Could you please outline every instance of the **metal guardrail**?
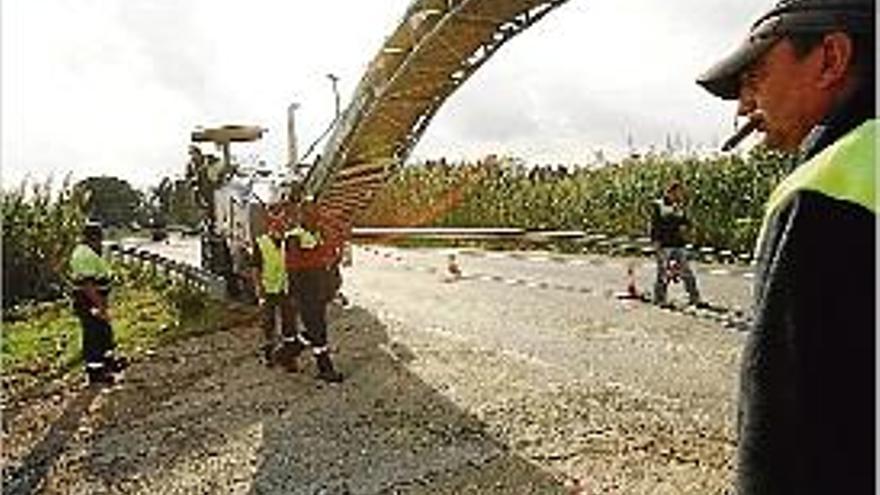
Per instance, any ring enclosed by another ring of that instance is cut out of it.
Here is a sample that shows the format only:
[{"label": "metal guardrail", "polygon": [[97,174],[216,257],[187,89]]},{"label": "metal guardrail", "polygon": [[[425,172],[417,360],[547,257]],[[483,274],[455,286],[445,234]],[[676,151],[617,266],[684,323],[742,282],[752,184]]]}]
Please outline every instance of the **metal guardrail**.
[{"label": "metal guardrail", "polygon": [[149,265],[155,273],[177,278],[181,280],[186,284],[213,297],[226,298],[226,283],[222,278],[214,274],[194,266],[164,257],[156,253],[133,247],[127,247],[117,243],[107,244],[107,249],[111,258],[115,257],[124,263],[137,263]]},{"label": "metal guardrail", "polygon": [[[638,236],[613,236],[603,233],[578,230],[533,231],[517,228],[431,228],[409,227],[363,227],[352,229],[352,237],[356,240],[411,239],[482,240],[517,241],[534,244],[547,244],[566,242],[574,244],[580,251],[614,255],[653,256],[655,248],[648,237]],[[703,262],[731,263],[748,264],[752,262],[752,253],[737,253],[733,251],[709,246],[696,246],[689,243],[686,247],[691,252],[691,256]]]},{"label": "metal guardrail", "polygon": [[409,238],[434,239],[490,239],[519,238],[526,234],[525,229],[515,228],[444,228],[398,227],[365,227],[353,229],[352,236],[357,239]]}]

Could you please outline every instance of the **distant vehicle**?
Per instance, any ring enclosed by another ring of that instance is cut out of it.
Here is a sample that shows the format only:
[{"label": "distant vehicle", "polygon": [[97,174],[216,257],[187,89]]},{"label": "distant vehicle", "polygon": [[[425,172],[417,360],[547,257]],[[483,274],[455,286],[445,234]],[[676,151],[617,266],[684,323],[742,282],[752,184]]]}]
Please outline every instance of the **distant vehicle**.
[{"label": "distant vehicle", "polygon": [[150,231],[150,237],[152,241],[157,242],[165,240],[168,238],[168,233],[166,225],[164,221],[155,219],[151,219],[148,223],[148,227]]},{"label": "distant vehicle", "polygon": [[162,228],[153,228],[151,232],[151,239],[156,242],[162,241],[167,239],[168,235],[166,230]]}]

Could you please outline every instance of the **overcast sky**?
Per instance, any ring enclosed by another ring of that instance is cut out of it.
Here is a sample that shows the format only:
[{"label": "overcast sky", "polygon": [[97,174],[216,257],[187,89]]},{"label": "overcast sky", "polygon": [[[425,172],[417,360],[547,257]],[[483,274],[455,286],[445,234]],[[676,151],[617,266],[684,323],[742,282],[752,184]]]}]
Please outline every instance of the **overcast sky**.
[{"label": "overcast sky", "polygon": [[[116,175],[140,187],[156,184],[163,175],[182,173],[190,131],[197,125],[258,124],[270,130],[260,149],[268,163],[283,163],[287,104],[294,100],[301,104],[297,123],[301,150],[317,137],[333,116],[333,97],[326,73],[337,73],[344,105],[367,64],[399,20],[410,0],[249,0],[3,0],[2,5],[2,169],[4,188],[17,183],[24,177]],[[519,156],[531,163],[588,163],[596,149],[625,150],[630,142],[638,148],[663,147],[667,135],[677,135],[696,146],[713,147],[731,131],[734,106],[712,98],[693,83],[696,76],[742,37],[751,21],[770,5],[770,0],[571,0],[505,46],[445,103],[415,150],[413,158],[476,158],[492,153]]]}]

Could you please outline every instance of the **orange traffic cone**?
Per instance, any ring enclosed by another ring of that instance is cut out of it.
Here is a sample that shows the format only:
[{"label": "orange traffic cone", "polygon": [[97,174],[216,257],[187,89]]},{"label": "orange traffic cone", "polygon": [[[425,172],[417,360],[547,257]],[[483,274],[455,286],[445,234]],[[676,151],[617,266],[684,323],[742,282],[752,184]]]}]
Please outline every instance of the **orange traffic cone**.
[{"label": "orange traffic cone", "polygon": [[566,484],[567,492],[568,495],[588,495],[593,492],[589,490],[585,482],[584,482],[576,478],[570,482]]},{"label": "orange traffic cone", "polygon": [[447,281],[454,281],[460,279],[462,275],[461,269],[457,263],[455,254],[449,254],[447,265],[447,272],[448,274]]},{"label": "orange traffic cone", "polygon": [[636,286],[635,275],[635,267],[634,269],[635,262],[630,262],[627,266],[627,287],[625,291],[617,294],[617,299],[640,299],[641,296]]}]

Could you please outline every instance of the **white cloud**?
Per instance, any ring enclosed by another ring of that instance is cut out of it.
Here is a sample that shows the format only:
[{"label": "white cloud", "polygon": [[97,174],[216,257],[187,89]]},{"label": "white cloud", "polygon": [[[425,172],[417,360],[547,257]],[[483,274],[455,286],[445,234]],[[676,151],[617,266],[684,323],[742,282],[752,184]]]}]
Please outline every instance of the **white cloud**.
[{"label": "white cloud", "polygon": [[[343,102],[349,97],[367,62],[400,19],[408,0],[325,0],[321,2],[198,0],[171,2],[111,2],[95,0],[34,0],[2,3],[2,156],[4,184],[13,184],[29,173],[37,177],[72,171],[77,178],[102,173],[120,176],[141,186],[158,181],[162,175],[182,171],[189,132],[197,125],[232,123],[260,124],[271,130],[261,147],[268,162],[279,163],[284,159],[286,107],[293,99],[302,103],[298,124],[301,150],[320,133],[332,117],[333,101],[326,73],[341,75]],[[685,134],[695,141],[709,142],[727,131],[731,108],[705,95],[693,82],[698,73],[735,42],[765,5],[765,0],[727,2],[720,0],[572,0],[505,47],[447,102],[415,151],[415,155],[473,157],[492,152],[521,155],[538,162],[578,161],[591,150],[624,146],[629,133],[642,145],[662,144],[665,132]]]},{"label": "white cloud", "polygon": [[[666,135],[678,134],[708,145],[727,132],[731,106],[710,97],[694,83],[698,74],[737,41],[764,2],[740,2],[732,8],[729,2],[703,0],[661,3],[655,0],[573,0],[503,48],[440,112],[416,152],[427,156],[443,154],[449,142],[459,143],[456,149],[463,156],[476,156],[484,146],[483,134],[514,134],[519,138],[499,145],[498,151],[511,151],[541,162],[565,161],[566,152],[575,155],[570,159],[577,162],[589,149],[625,147],[630,134],[638,147],[663,146]],[[500,121],[490,118],[474,122],[475,115],[517,114],[521,116]],[[725,25],[717,15],[727,10],[729,15]],[[497,126],[518,129],[502,133]],[[500,92],[504,98],[486,97]],[[536,121],[541,132],[533,132]]]}]

